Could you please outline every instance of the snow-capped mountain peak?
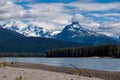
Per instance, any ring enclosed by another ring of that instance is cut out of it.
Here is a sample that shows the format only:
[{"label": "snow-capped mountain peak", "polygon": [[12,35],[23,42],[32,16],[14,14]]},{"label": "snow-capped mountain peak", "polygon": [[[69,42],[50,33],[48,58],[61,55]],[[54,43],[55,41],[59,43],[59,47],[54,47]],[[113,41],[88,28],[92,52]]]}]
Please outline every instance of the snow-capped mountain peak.
[{"label": "snow-capped mountain peak", "polygon": [[32,25],[28,25],[27,27],[23,29],[22,34],[26,35],[27,36],[41,37],[49,37],[50,33],[51,32],[49,32],[45,29],[42,27]]},{"label": "snow-capped mountain peak", "polygon": [[[77,36],[77,37],[80,36],[88,36],[92,35],[96,36],[100,35],[95,32],[87,29],[83,27],[82,28],[82,24],[81,26],[80,23],[76,21],[75,21],[73,22],[72,23],[72,24],[66,26],[63,30],[63,32],[66,32],[67,30],[67,33],[71,34],[70,37],[72,34],[72,38],[73,36],[76,37]],[[76,35],[76,36],[75,36],[75,35]]]},{"label": "snow-capped mountain peak", "polygon": [[80,24],[78,23],[80,22],[75,21],[73,22],[72,22],[71,26],[74,28],[82,28]]},{"label": "snow-capped mountain peak", "polygon": [[2,25],[3,28],[5,28],[18,32],[20,31],[28,25],[23,23],[24,22],[18,21],[10,21],[8,22],[7,23]]},{"label": "snow-capped mountain peak", "polygon": [[90,44],[97,44],[108,43],[112,43],[113,40],[113,44],[115,42],[114,39],[113,39],[102,34],[98,34],[97,32],[84,28],[84,26],[80,25],[79,22],[75,21],[73,22],[72,23],[72,24],[67,25],[63,30],[63,31],[56,36],[57,39],[66,41],[75,42],[83,43]]}]

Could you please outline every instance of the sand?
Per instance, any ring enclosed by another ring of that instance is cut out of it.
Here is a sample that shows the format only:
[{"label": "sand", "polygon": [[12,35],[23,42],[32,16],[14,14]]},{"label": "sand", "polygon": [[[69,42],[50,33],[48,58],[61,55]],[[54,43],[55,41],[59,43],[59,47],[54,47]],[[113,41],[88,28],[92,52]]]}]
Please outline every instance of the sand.
[{"label": "sand", "polygon": [[[6,66],[8,67],[0,67],[0,80],[17,80],[18,77],[19,79],[21,75],[22,79],[23,80],[78,80],[77,75],[68,74],[64,73],[56,72],[48,71],[37,69],[32,69],[22,68],[10,67]],[[103,80],[101,79],[95,78],[91,78],[82,76],[81,75],[79,80]]]},{"label": "sand", "polygon": [[[0,80],[79,80],[77,77],[76,73],[76,69],[74,68],[67,67],[57,66],[52,66],[41,64],[24,63],[17,62],[4,62],[6,66],[7,67],[1,67],[0,65]],[[83,69],[79,69],[81,73],[80,80],[116,80],[120,80],[120,72],[113,72],[105,71],[97,70]],[[21,75],[22,79],[18,79],[16,78],[20,78]],[[1,65],[1,61],[0,63]]]},{"label": "sand", "polygon": [[[74,68],[65,67],[57,66],[51,66],[42,64],[38,64],[26,63],[15,62],[14,64],[12,63],[11,65],[11,62],[7,62],[6,64],[8,64],[6,65],[10,67],[21,68],[34,69],[48,71],[56,72],[69,74],[76,75],[76,69]],[[98,70],[84,69],[79,69],[82,75],[87,77],[91,77],[94,78],[92,77],[106,80],[120,80],[120,72],[114,72],[104,71]]]}]

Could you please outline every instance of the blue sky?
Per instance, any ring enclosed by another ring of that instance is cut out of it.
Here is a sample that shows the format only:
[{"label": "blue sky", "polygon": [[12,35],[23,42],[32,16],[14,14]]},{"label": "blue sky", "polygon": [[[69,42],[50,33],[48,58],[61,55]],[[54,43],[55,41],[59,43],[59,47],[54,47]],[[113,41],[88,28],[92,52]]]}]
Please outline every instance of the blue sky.
[{"label": "blue sky", "polygon": [[[120,35],[120,0],[1,0],[0,5],[0,23],[4,23],[10,21],[20,21],[25,23],[26,24],[35,24],[33,25],[41,26],[50,30],[62,30],[65,26],[69,24],[74,20],[76,20],[82,25],[86,28],[94,30],[99,32],[100,33],[106,34],[111,36],[115,35],[116,36]],[[110,33],[113,32],[114,30],[114,33]],[[101,28],[102,26],[102,30]],[[111,28],[112,26],[112,30]]]}]

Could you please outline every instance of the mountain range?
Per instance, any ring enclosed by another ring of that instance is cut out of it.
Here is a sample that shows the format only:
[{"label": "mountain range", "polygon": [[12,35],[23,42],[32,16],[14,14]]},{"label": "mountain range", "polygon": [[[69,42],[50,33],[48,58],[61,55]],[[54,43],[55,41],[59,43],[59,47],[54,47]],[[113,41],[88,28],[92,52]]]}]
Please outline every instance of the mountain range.
[{"label": "mountain range", "polygon": [[10,21],[12,22],[7,22],[7,23],[0,26],[3,28],[8,29],[14,31],[15,31],[28,37],[48,37],[49,39],[50,35],[51,34],[53,34],[49,31],[48,31],[42,27],[41,26],[37,26],[32,24],[24,24],[23,22],[19,21]]},{"label": "mountain range", "polygon": [[100,34],[96,32],[85,28],[81,25],[80,24],[79,22],[75,21],[74,21],[70,24],[64,27],[65,28],[61,31],[50,31],[46,29],[43,27],[37,26],[30,24],[26,25],[28,24],[24,24],[20,22],[11,21],[13,22],[9,22],[5,24],[1,25],[1,27],[7,29],[18,32],[18,33],[22,34],[27,37],[39,37],[50,38],[60,40],[67,42],[75,42],[85,44],[95,45],[102,44],[119,44],[120,42],[120,40],[118,39],[114,39],[116,38],[109,37],[103,34]]},{"label": "mountain range", "polygon": [[15,53],[13,52],[18,53],[42,53],[48,50],[50,50],[56,48],[61,48],[76,47],[80,47],[85,45],[81,44],[75,43],[66,42],[58,40],[48,38],[34,37],[27,37],[14,31],[13,31],[6,29],[0,27],[0,52],[6,52],[7,54],[7,52],[11,53],[9,52]]}]

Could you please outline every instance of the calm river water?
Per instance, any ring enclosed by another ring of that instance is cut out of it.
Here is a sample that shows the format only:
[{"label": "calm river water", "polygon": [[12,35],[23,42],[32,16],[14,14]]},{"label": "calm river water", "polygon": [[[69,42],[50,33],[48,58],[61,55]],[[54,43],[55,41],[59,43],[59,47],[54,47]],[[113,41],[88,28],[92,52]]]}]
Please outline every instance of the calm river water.
[{"label": "calm river water", "polygon": [[99,70],[112,71],[119,71],[120,73],[120,59],[105,58],[0,58],[0,61],[10,61],[23,62],[34,63],[39,64],[43,64],[55,66],[60,66],[69,67],[73,67],[69,64],[72,64],[80,68],[91,69]]}]

